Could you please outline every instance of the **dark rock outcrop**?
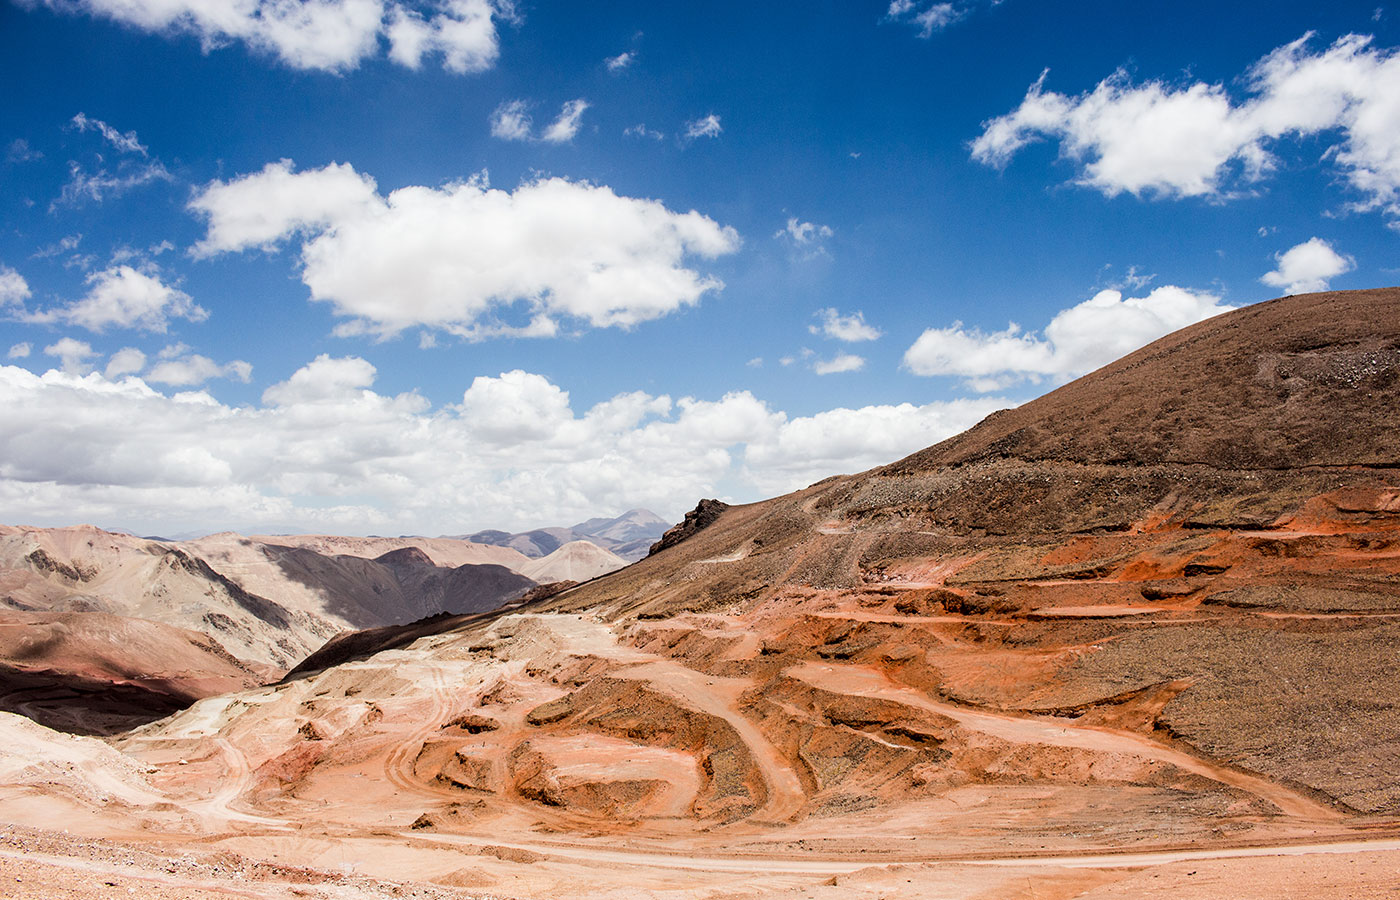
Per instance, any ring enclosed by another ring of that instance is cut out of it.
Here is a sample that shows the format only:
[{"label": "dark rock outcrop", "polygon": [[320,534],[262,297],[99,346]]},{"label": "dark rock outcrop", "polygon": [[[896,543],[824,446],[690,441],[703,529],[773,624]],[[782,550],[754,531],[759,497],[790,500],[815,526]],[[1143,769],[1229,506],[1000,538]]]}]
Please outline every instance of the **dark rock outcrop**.
[{"label": "dark rock outcrop", "polygon": [[715,522],[730,505],[716,499],[702,499],[693,510],[685,514],[684,520],[666,531],[660,540],[651,545],[648,555],[654,555],[687,539]]}]

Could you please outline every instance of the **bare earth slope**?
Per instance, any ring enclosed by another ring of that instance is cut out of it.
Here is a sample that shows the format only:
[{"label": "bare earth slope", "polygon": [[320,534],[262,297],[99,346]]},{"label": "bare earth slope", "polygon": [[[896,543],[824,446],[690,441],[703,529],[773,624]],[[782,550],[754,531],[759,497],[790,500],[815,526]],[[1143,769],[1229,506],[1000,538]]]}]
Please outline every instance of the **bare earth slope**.
[{"label": "bare earth slope", "polygon": [[[1400,841],[1400,663],[1400,432],[1400,289],[1289,298],[1228,314],[1172,336],[1056,392],[898,463],[761,503],[724,509],[706,526],[627,569],[500,614],[420,624],[404,645],[258,691],[213,698],[119,738],[115,746],[152,768],[146,782],[184,814],[90,810],[83,834],[123,834],[171,852],[220,852],[433,884],[433,889],[535,897],[1382,897],[1394,887]],[[33,826],[45,789],[31,780],[0,795],[0,811]]]},{"label": "bare earth slope", "polygon": [[335,539],[312,536],[302,543],[363,553],[397,547],[374,559],[348,554],[324,555],[308,547],[271,544],[225,533],[189,543],[155,541],[83,526],[61,529],[0,527],[0,709],[22,712],[49,726],[81,734],[118,732],[168,715],[202,698],[272,682],[339,633],[400,624],[441,613],[476,613],[497,608],[536,586],[531,578],[489,560],[503,559],[518,566],[533,562],[509,550],[441,540],[424,541],[444,561],[481,560],[449,566],[438,565],[424,550],[398,539]]},{"label": "bare earth slope", "polygon": [[146,620],[100,612],[45,613],[0,610],[0,710],[22,713],[43,724],[66,731],[89,734],[108,734],[129,729],[176,712],[203,697],[255,687],[276,677],[277,670],[235,659],[207,635]]}]

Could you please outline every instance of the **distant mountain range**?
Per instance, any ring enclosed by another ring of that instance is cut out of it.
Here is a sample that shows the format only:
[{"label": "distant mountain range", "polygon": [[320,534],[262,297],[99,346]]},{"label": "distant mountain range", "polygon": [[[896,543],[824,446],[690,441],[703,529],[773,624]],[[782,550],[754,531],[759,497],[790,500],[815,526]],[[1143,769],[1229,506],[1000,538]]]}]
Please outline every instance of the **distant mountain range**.
[{"label": "distant mountain range", "polygon": [[528,557],[537,558],[549,555],[568,542],[586,541],[609,551],[630,563],[645,557],[651,547],[672,524],[646,509],[633,509],[613,518],[596,517],[568,527],[549,527],[516,533],[494,530],[485,530],[470,534],[450,536],[475,543],[511,548]]},{"label": "distant mountain range", "polygon": [[650,535],[666,527],[651,513],[636,511],[614,519],[595,518],[578,526],[539,532],[540,542],[521,541],[525,554],[506,543],[418,537],[387,538],[322,535],[245,536],[227,532],[185,541],[154,540],[88,526],[45,528],[0,526],[0,710],[20,710],[48,724],[79,732],[118,731],[173,712],[206,695],[250,687],[277,678],[338,634],[403,625],[429,617],[481,613],[512,602],[539,585],[585,582],[628,564],[606,546],[649,546]]}]

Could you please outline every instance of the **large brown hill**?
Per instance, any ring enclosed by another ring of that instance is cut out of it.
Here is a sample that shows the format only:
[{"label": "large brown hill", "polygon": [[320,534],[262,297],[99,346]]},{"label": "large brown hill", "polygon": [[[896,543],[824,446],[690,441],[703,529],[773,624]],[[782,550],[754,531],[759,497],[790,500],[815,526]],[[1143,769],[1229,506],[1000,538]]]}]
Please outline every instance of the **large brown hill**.
[{"label": "large brown hill", "polygon": [[1304,295],[1257,304],[1185,328],[1019,408],[996,413],[972,429],[882,470],[882,474],[926,472],[938,467],[1001,459],[1089,464],[1198,464],[1216,468],[1282,469],[1309,466],[1395,465],[1400,459],[1400,441],[1390,415],[1400,397],[1400,298],[1394,288]]}]

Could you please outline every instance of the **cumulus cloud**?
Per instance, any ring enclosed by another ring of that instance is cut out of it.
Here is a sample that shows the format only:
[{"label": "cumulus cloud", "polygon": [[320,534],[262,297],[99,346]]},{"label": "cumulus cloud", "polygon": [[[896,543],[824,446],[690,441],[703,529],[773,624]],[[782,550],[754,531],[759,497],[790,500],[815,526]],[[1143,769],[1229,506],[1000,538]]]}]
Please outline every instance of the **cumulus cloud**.
[{"label": "cumulus cloud", "polygon": [[1355,262],[1351,257],[1338,254],[1329,243],[1316,236],[1275,256],[1278,268],[1267,273],[1259,279],[1265,284],[1282,289],[1286,294],[1306,293],[1327,290],[1330,279],[1355,269]]},{"label": "cumulus cloud", "polygon": [[991,413],[1010,404],[998,398],[961,399],[918,406],[909,403],[833,409],[810,416],[787,419],[762,440],[749,443],[744,454],[744,476],[766,496],[799,488],[834,474],[858,472],[891,462],[967,429]]},{"label": "cumulus cloud", "polygon": [[65,306],[21,315],[22,320],[37,323],[66,322],[98,333],[112,327],[165,333],[172,318],[198,322],[208,318],[207,311],[195,304],[189,295],[162,282],[158,276],[140,271],[128,265],[118,265],[89,275],[86,280],[89,286],[86,296]]},{"label": "cumulus cloud", "polygon": [[32,346],[27,342],[22,342],[14,344],[10,347],[7,353],[7,357],[11,359],[20,359],[30,357],[32,350]]},{"label": "cumulus cloud", "polygon": [[88,361],[93,358],[96,354],[90,344],[69,337],[65,337],[54,343],[44,348],[44,354],[59,359],[63,372],[72,375],[84,375],[92,369]]},{"label": "cumulus cloud", "polygon": [[835,232],[828,226],[802,221],[795,217],[789,217],[784,228],[778,230],[773,237],[787,244],[797,256],[808,259],[829,255],[825,245]]},{"label": "cumulus cloud", "polygon": [[1122,193],[1226,198],[1239,186],[1259,181],[1278,165],[1274,152],[1283,138],[1328,135],[1333,142],[1324,157],[1334,162],[1361,199],[1352,205],[1358,210],[1383,209],[1391,216],[1400,215],[1400,53],[1372,48],[1369,36],[1347,35],[1319,53],[1310,50],[1311,33],[1270,53],[1251,67],[1244,79],[1250,95],[1237,103],[1221,84],[1148,82],[1136,85],[1122,69],[1102,81],[1091,91],[1075,96],[1045,90],[1046,74],[1033,84],[1017,110],[989,121],[971,147],[973,159],[1001,167],[1026,145],[1043,137],[1059,140],[1062,154],[1080,167],[1077,181],[1110,196]]},{"label": "cumulus cloud", "polygon": [[0,503],[16,517],[39,522],[124,522],[143,529],[211,527],[263,530],[276,526],[356,532],[452,533],[482,527],[535,527],[543,514],[558,521],[627,506],[646,506],[676,518],[702,495],[746,500],[803,486],[825,476],[889,462],[968,427],[1003,403],[994,399],[834,410],[807,417],[790,417],[743,390],[712,399],[623,393],[579,411],[565,389],[534,373],[515,371],[473,379],[457,403],[434,408],[415,391],[390,396],[374,391],[375,368],[363,359],[321,356],[266,392],[259,405],[228,407],[202,392],[162,393],[140,378],[84,374],[91,350],[74,341],[72,367],[40,374],[0,365],[0,398],[8,424],[0,432]]},{"label": "cumulus cloud", "polygon": [[610,57],[605,60],[605,65],[609,72],[617,73],[627,68],[635,62],[635,54],[631,52],[624,52],[613,57]]},{"label": "cumulus cloud", "polygon": [[686,122],[685,133],[686,138],[691,140],[702,137],[714,138],[719,136],[723,130],[720,119],[717,115],[712,113],[703,117]]},{"label": "cumulus cloud", "polygon": [[595,327],[626,327],[667,315],[722,287],[720,280],[685,267],[688,257],[710,259],[736,251],[740,242],[737,233],[696,212],[676,213],[657,201],[621,197],[605,186],[553,177],[525,183],[512,192],[490,188],[482,177],[434,188],[411,185],[380,197],[372,180],[344,166],[293,174],[289,162],[244,177],[207,186],[190,205],[208,221],[208,233],[197,249],[205,255],[263,246],[292,235],[301,235],[301,275],[314,300],[327,302],[348,321],[338,329],[341,334],[370,333],[386,338],[416,325],[477,339],[500,335],[551,336],[566,322]]},{"label": "cumulus cloud", "polygon": [[1060,311],[1043,330],[1043,335],[1024,332],[1013,322],[1003,331],[989,333],[957,323],[945,328],[931,328],[923,332],[903,356],[904,366],[916,374],[962,376],[970,387],[979,391],[1001,390],[1026,380],[1037,382],[1044,377],[1062,382],[1092,371],[1171,332],[1235,308],[1221,303],[1217,296],[1169,285],[1158,287],[1142,298],[1125,298],[1119,290],[1105,290],[1071,308]]},{"label": "cumulus cloud", "polygon": [[506,0],[438,0],[430,3],[375,0],[243,0],[234,4],[199,0],[37,0],[59,12],[83,12],[154,33],[195,35],[206,52],[237,41],[257,52],[269,55],[294,68],[339,72],[353,69],[379,52],[381,36],[388,40],[390,60],[416,70],[426,54],[441,54],[444,68],[457,73],[478,72],[493,66],[499,54],[496,20],[515,21],[514,4]]},{"label": "cumulus cloud", "polygon": [[528,112],[528,105],[521,99],[502,102],[493,112],[490,118],[490,131],[492,136],[505,140],[529,140],[532,133],[532,120]]},{"label": "cumulus cloud", "polygon": [[541,140],[550,143],[567,143],[575,137],[580,128],[582,115],[589,105],[586,101],[580,98],[566,102],[562,107],[559,115],[542,134]]},{"label": "cumulus cloud", "polygon": [[859,371],[865,366],[865,359],[857,355],[846,353],[842,353],[828,360],[819,360],[813,364],[813,370],[816,374],[823,375]]},{"label": "cumulus cloud", "polygon": [[31,296],[31,290],[26,280],[13,268],[0,264],[0,308],[15,305],[22,305],[27,298]]},{"label": "cumulus cloud", "polygon": [[245,361],[237,360],[221,365],[209,358],[198,354],[189,353],[186,348],[181,347],[178,353],[169,355],[162,354],[163,358],[144,374],[144,381],[175,386],[190,386],[199,385],[215,378],[229,378],[246,384],[251,380],[252,366]]},{"label": "cumulus cloud", "polygon": [[558,116],[537,138],[534,133],[532,118],[529,111],[530,104],[522,100],[512,100],[501,103],[493,112],[490,118],[491,135],[502,140],[525,141],[542,141],[548,143],[566,143],[572,140],[580,130],[582,114],[591,106],[586,100],[580,98],[564,103]]},{"label": "cumulus cloud", "polygon": [[819,323],[809,326],[810,333],[846,342],[874,341],[881,336],[882,332],[865,322],[862,311],[858,311],[849,315],[841,315],[836,308],[825,308],[814,314],[820,319]]},{"label": "cumulus cloud", "polygon": [[357,173],[350,164],[331,164],[319,169],[296,173],[291,159],[267,164],[260,172],[227,182],[212,182],[194,196],[189,208],[207,219],[207,235],[192,249],[196,256],[205,256],[257,246],[267,250],[285,237],[328,230],[336,222],[357,217],[378,204],[377,185],[373,178]]},{"label": "cumulus cloud", "polygon": [[790,217],[784,228],[775,233],[776,238],[785,238],[799,245],[809,245],[832,236],[834,232],[830,227],[809,222],[802,222],[796,217]]},{"label": "cumulus cloud", "polygon": [[104,371],[104,376],[108,379],[115,379],[125,375],[139,373],[145,366],[147,359],[146,354],[137,348],[127,347],[119,350],[110,357]]},{"label": "cumulus cloud", "polygon": [[397,4],[390,4],[384,30],[390,45],[389,55],[392,60],[411,69],[419,69],[424,55],[441,54],[444,68],[459,74],[483,71],[492,67],[500,54],[494,18],[515,21],[514,3],[483,0],[450,0],[439,5],[437,13],[429,16],[420,10]]}]

